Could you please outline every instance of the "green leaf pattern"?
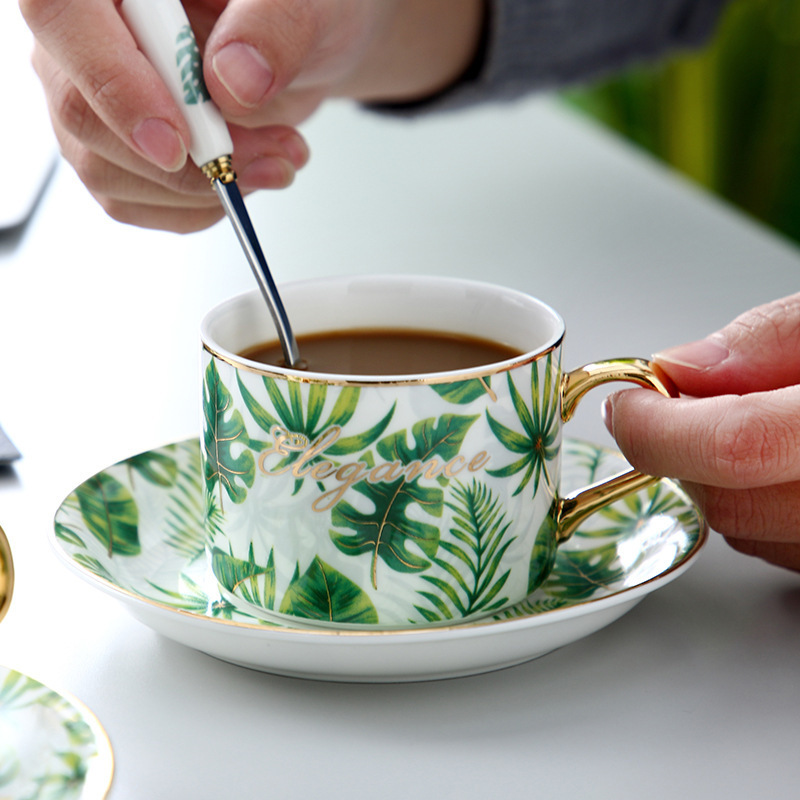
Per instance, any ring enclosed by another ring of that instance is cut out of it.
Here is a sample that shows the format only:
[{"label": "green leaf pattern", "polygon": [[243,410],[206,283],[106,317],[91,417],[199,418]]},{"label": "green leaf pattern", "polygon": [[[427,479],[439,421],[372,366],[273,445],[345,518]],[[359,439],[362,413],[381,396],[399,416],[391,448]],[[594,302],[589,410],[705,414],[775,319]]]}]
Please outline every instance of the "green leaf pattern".
[{"label": "green leaf pattern", "polygon": [[505,448],[519,457],[507,465],[488,472],[495,477],[506,478],[521,472],[522,476],[514,494],[519,494],[530,483],[532,487],[532,496],[536,495],[542,478],[548,486],[555,486],[556,477],[551,474],[553,461],[557,458],[560,439],[560,389],[558,377],[561,370],[551,351],[544,360],[540,359],[532,365],[529,393],[523,397],[516,385],[511,373],[507,373],[508,389],[519,427],[508,427],[486,411],[486,418],[496,437]]},{"label": "green leaf pattern", "polygon": [[[294,381],[280,382],[268,376],[262,376],[261,380],[272,405],[273,413],[263,407],[238,374],[237,384],[245,405],[259,428],[270,435],[275,427],[300,436],[309,442],[315,442],[327,431],[333,428],[341,428],[343,434],[325,450],[325,458],[348,455],[365,450],[385,431],[394,414],[395,404],[366,431],[351,432],[347,427],[356,412],[360,395],[360,388],[346,386],[335,392],[335,400],[328,414],[324,417],[329,393],[327,385],[313,383],[306,386]],[[273,469],[282,469],[295,463],[299,457],[299,452],[290,452]],[[322,461],[324,457],[320,455],[308,460],[309,467]],[[297,479],[294,492],[298,492],[303,483],[303,479]]]},{"label": "green leaf pattern", "polygon": [[499,501],[486,486],[474,480],[468,487],[458,481],[451,489],[452,500],[446,503],[454,511],[453,524],[448,535],[439,544],[448,557],[434,556],[432,560],[440,570],[422,577],[431,587],[419,592],[429,603],[415,607],[428,623],[493,611],[508,604],[507,597],[499,595],[511,573],[509,567],[499,575],[504,554],[515,539],[505,535],[510,525],[506,520]]},{"label": "green leaf pattern", "polygon": [[88,529],[105,547],[109,557],[115,555],[128,556],[137,555],[140,551],[138,532],[138,509],[128,488],[107,472],[101,472],[78,487],[75,491],[75,495]]},{"label": "green leaf pattern", "polygon": [[164,487],[169,487],[174,484],[177,476],[177,465],[173,457],[159,451],[149,451],[128,459],[127,465],[131,471],[131,482],[133,486],[133,473],[137,473],[146,480]]},{"label": "green leaf pattern", "polygon": [[[236,447],[250,448],[260,471],[268,476],[288,474],[294,482],[293,494],[311,505],[305,479],[310,474],[324,503],[312,507],[321,515],[314,525],[320,531],[328,514],[330,553],[322,541],[312,561],[298,564],[295,576],[276,574],[271,588],[277,592],[268,602],[249,574],[247,583],[237,583],[238,598],[249,592],[251,604],[261,608],[288,607],[295,613],[312,614],[307,602],[277,602],[301,576],[319,575],[322,563],[328,567],[344,553],[355,561],[350,579],[363,592],[393,591],[393,573],[422,576],[416,592],[427,601],[406,612],[419,614],[419,621],[439,615],[485,612],[508,602],[504,589],[512,563],[502,562],[516,534],[500,537],[488,584],[485,577],[457,579],[465,555],[446,539],[461,526],[454,505],[460,496],[442,467],[456,457],[465,461],[497,438],[506,447],[522,454],[524,461],[491,470],[482,463],[474,468],[490,481],[482,491],[505,493],[499,485],[516,472],[524,472],[515,494],[531,482],[534,496],[544,475],[548,504],[556,488],[549,472],[559,444],[557,361],[550,352],[541,363],[530,366],[530,399],[506,375],[500,402],[489,378],[431,387],[444,403],[438,416],[408,422],[407,408],[402,418],[396,417],[397,399],[379,413],[364,411],[359,386],[330,387],[319,383],[278,379],[230,370],[239,406],[210,359],[206,370],[206,425],[205,429],[207,486],[223,482],[222,467],[229,465],[232,476],[240,470],[231,461],[246,451],[226,452],[220,443],[236,442]],[[239,552],[222,533],[214,538],[219,550],[241,567],[249,564],[264,581],[263,565],[271,558],[277,533],[265,531],[254,551]],[[517,500],[509,507],[496,500],[495,512],[506,519],[504,529],[526,527],[524,507]],[[364,474],[333,491],[325,479],[340,469]],[[469,431],[480,418],[484,429],[465,447]],[[254,487],[249,479],[236,495],[240,504]],[[476,413],[452,414],[445,409],[448,403]],[[253,531],[262,524],[236,513]],[[372,479],[373,470],[387,469],[386,477]],[[287,519],[294,536],[305,534]],[[368,574],[356,564],[367,560]],[[268,501],[277,509],[285,499]],[[379,580],[380,564],[389,571]],[[514,419],[524,432],[513,429]],[[219,458],[209,445],[221,450]],[[497,407],[498,418],[488,412]],[[218,506],[223,512],[221,491]]]},{"label": "green leaf pattern", "polygon": [[[444,494],[440,488],[423,484],[419,476],[413,480],[402,477],[394,481],[382,483],[359,482],[352,488],[369,501],[369,510],[361,511],[345,499],[334,507],[331,520],[334,527],[352,529],[355,533],[345,534],[337,530],[330,532],[337,549],[346,554],[355,556],[367,553],[371,558],[371,580],[373,588],[378,588],[377,571],[378,559],[382,559],[391,569],[401,572],[420,572],[428,568],[439,547],[439,527],[411,516],[409,507],[413,505],[430,517],[441,518]],[[445,462],[457,455],[469,429],[477,417],[446,414],[439,418],[422,420],[412,427],[412,441],[409,445],[406,430],[387,436],[378,443],[376,449],[386,462],[397,462],[405,466],[417,462],[424,463],[435,456]],[[419,555],[407,547],[411,541],[425,555]]]},{"label": "green leaf pattern", "polygon": [[334,622],[352,624],[375,624],[379,622],[378,614],[367,594],[352,581],[316,556],[311,562],[305,573],[301,575],[298,567],[284,596],[279,609],[283,613],[330,623]]},{"label": "green leaf pattern", "polygon": [[193,32],[190,26],[186,25],[179,32],[176,38],[176,63],[179,69],[183,87],[184,101],[189,105],[196,105],[210,100],[210,95],[204,81],[201,55]]},{"label": "green leaf pattern", "polygon": [[[93,731],[81,712],[64,697],[35,680],[17,671],[0,668],[0,728],[7,734],[19,726],[25,732],[25,747],[38,755],[32,760],[29,752],[23,753],[17,751],[13,736],[0,738],[0,797],[19,798],[23,800],[45,799],[78,800],[84,793],[85,780],[92,762],[99,755],[98,744]],[[32,716],[36,723],[34,731],[41,731],[41,742],[31,741],[30,722]]]},{"label": "green leaf pattern", "polygon": [[560,554],[558,571],[546,581],[546,593],[553,598],[586,600],[600,592],[608,593],[609,589],[619,581],[624,572],[624,565],[618,560],[618,551],[616,543],[608,543],[597,547],[578,551],[565,551]]},{"label": "green leaf pattern", "polygon": [[[528,521],[537,508],[548,509],[555,499],[560,435],[557,356],[552,354],[495,381],[493,386],[469,380],[442,395],[438,415],[415,420],[418,407],[430,407],[430,386],[418,385],[411,400],[392,389],[388,400],[365,399],[359,386],[331,386],[241,373],[209,357],[204,370],[202,454],[188,442],[135,456],[96,475],[76,489],[65,505],[78,516],[58,521],[56,535],[82,566],[104,579],[147,585],[150,596],[225,618],[235,613],[290,613],[321,621],[389,624],[442,621],[498,611],[523,592],[548,593],[549,602],[599,591],[620,579],[618,558],[595,553],[570,558],[568,547],[556,553],[552,517],[535,530]],[[659,484],[594,516],[576,535],[593,536],[601,549],[610,535],[629,528],[632,536],[651,515],[674,510],[675,497]],[[194,572],[177,588],[160,579],[161,564],[148,549],[142,557],[140,513],[155,513],[138,498],[150,498],[161,510],[160,544],[191,565],[204,566],[207,552],[222,590],[211,591]],[[583,471],[603,474],[595,447],[573,456]],[[556,558],[561,566],[560,581],[572,581],[567,589],[546,579]],[[494,467],[498,442],[519,458]],[[292,551],[295,539],[314,542]],[[247,530],[247,537],[227,537],[234,530]],[[123,570],[114,565],[122,556],[129,565]],[[581,575],[594,587],[576,585]]]},{"label": "green leaf pattern", "polygon": [[461,405],[467,405],[480,398],[484,395],[488,395],[493,398],[494,394],[491,389],[491,376],[455,382],[440,384],[432,384],[431,388],[445,400],[450,403]]},{"label": "green leaf pattern", "polygon": [[267,610],[274,609],[275,595],[275,565],[272,551],[266,564],[262,565],[256,562],[252,544],[246,560],[237,558],[229,552],[225,552],[218,548],[211,548],[211,557],[212,571],[223,588],[233,596],[238,597],[251,604]]},{"label": "green leaf pattern", "polygon": [[[219,523],[219,510],[204,491],[200,443],[189,440],[155,451],[175,463],[173,486],[141,479],[128,461],[108,468],[103,474],[117,482],[141,518],[146,513],[150,520],[171,520],[175,527],[139,526],[139,550],[121,559],[116,553],[109,555],[107,545],[116,526],[111,517],[84,517],[77,490],[64,501],[55,518],[55,533],[60,546],[77,565],[125,592],[194,614],[267,626],[281,623],[258,616],[258,607],[296,610],[327,585],[338,586],[342,594],[331,593],[328,618],[371,619],[372,590],[347,575],[332,576],[325,555],[295,567],[284,586],[269,587],[268,569],[259,574],[257,562],[248,555],[228,564],[233,592],[223,597],[215,580],[209,577],[205,559],[196,555],[209,521]],[[664,543],[677,564],[703,539],[701,519],[684,495],[664,481],[615,503],[587,520],[556,555],[555,566],[548,579],[526,600],[496,613],[497,619],[548,612],[634,586],[664,572]],[[498,585],[507,568],[500,566],[489,567],[478,580],[466,562],[483,546],[482,565],[492,565],[493,542],[511,519],[480,482],[453,481],[445,491],[444,508],[455,513],[451,526],[460,534],[443,533],[430,570],[414,576],[416,604],[427,611],[414,618],[414,622],[447,618],[423,592],[440,597],[447,590],[426,577],[436,577],[461,593],[460,602],[467,608],[468,589],[486,611],[505,594],[506,585]],[[619,471],[619,456],[593,446],[567,441],[564,476],[566,491]],[[459,575],[437,563],[451,545],[462,549],[466,559],[458,556],[449,564]],[[463,541],[480,532],[481,546]],[[242,602],[248,590],[251,606]]]},{"label": "green leaf pattern", "polygon": [[[703,525],[696,509],[669,481],[661,481],[605,507],[584,521],[572,538],[557,550],[553,568],[542,584],[524,601],[503,611],[494,618],[501,619],[544,613],[574,604],[604,597],[628,587],[634,587],[663,573],[664,551],[658,546],[668,538],[674,563],[678,563],[703,539]],[[569,467],[562,477],[565,492],[620,472],[621,460],[613,452],[586,443],[567,440],[564,447]]]},{"label": "green leaf pattern", "polygon": [[211,360],[205,374],[203,404],[205,420],[204,431],[206,485],[211,492],[216,485],[219,490],[220,510],[223,506],[223,487],[229,499],[238,504],[244,502],[248,488],[252,486],[255,478],[255,460],[253,454],[247,447],[248,441],[241,413],[233,407],[233,397],[222,381],[215,363]]}]

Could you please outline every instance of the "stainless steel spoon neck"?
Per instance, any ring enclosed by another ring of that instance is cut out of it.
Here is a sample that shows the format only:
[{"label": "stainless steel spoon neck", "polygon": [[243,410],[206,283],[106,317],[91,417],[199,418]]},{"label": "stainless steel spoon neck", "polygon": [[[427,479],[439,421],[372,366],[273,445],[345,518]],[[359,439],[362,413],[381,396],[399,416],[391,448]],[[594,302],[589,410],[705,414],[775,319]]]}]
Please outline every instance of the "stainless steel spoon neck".
[{"label": "stainless steel spoon neck", "polygon": [[[288,317],[254,229],[235,179],[235,174],[231,171],[212,179],[212,185],[219,198],[224,210],[232,225],[267,304],[274,322],[287,366],[294,367],[300,364],[299,350]],[[202,170],[208,175],[205,166]]]}]

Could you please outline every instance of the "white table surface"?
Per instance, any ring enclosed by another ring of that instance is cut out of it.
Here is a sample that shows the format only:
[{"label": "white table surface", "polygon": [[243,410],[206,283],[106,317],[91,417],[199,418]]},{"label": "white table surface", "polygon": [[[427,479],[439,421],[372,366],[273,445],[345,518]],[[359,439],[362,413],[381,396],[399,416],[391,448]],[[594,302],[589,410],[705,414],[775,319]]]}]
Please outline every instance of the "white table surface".
[{"label": "white table surface", "polygon": [[[109,464],[145,449],[198,434],[199,426],[199,320],[208,307],[254,284],[227,224],[187,237],[130,228],[109,220],[63,163],[33,219],[20,235],[0,240],[0,422],[24,455],[13,470],[0,473],[0,520],[16,556],[17,586],[11,610],[0,628],[0,661],[83,700],[105,724],[117,757],[111,800],[265,797],[398,798],[581,797],[604,798],[796,798],[800,772],[800,577],[730,551],[716,533],[692,569],[602,631],[531,663],[483,676],[408,685],[344,685],[272,676],[223,663],[162,637],[129,616],[124,606],[67,572],[49,545],[54,511],[75,485]],[[800,272],[799,250],[602,131],[545,98],[413,122],[386,119],[332,103],[306,127],[314,158],[292,188],[248,201],[277,280],[345,272],[429,272],[495,280],[538,295],[558,308],[567,320],[566,365],[619,355],[639,355],[706,334],[751,305],[796,291]],[[595,397],[586,402],[566,434],[608,444]]]}]

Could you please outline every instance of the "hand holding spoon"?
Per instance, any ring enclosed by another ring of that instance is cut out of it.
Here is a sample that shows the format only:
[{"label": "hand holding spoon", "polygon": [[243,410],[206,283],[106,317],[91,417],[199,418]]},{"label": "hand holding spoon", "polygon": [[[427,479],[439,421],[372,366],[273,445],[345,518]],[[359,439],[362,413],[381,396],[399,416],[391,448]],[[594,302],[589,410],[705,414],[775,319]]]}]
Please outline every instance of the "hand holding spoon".
[{"label": "hand holding spoon", "polygon": [[231,163],[233,144],[224,118],[211,100],[202,78],[202,63],[194,35],[180,0],[123,0],[120,8],[123,17],[136,38],[140,48],[156,69],[183,112],[190,129],[192,138],[189,155],[209,179],[232,225],[265,299],[277,330],[286,366],[302,368],[297,344],[286,312],[236,182],[236,176]]}]

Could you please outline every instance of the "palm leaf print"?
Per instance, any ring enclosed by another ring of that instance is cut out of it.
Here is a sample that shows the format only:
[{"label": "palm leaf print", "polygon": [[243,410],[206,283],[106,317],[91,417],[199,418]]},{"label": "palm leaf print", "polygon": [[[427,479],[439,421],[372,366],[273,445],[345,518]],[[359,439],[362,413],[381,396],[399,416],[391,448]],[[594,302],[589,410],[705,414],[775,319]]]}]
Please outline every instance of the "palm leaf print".
[{"label": "palm leaf print", "polygon": [[[310,619],[340,622],[378,623],[378,615],[367,594],[351,580],[324,562],[318,557],[314,557],[305,573],[301,574],[298,567],[280,602],[280,612]],[[247,559],[240,559],[215,547],[212,553],[213,571],[220,584],[232,594],[257,607],[267,610],[276,609],[276,572],[272,550],[265,566],[257,563],[251,544]]]},{"label": "palm leaf print", "polygon": [[557,504],[553,503],[549,512],[541,524],[537,533],[532,550],[529,563],[528,582],[528,593],[535,591],[550,574],[557,557],[558,526],[557,521]]},{"label": "palm leaf print", "polygon": [[37,681],[16,671],[9,671],[0,686],[0,708],[6,709],[13,708],[25,707],[31,702],[29,697],[25,696],[42,688],[41,684]]},{"label": "palm leaf print", "polygon": [[596,548],[577,551],[560,550],[557,556],[557,565],[542,588],[550,597],[563,598],[572,601],[581,601],[589,598],[601,589],[610,590],[624,575],[625,569],[619,561],[617,542],[611,542]]},{"label": "palm leaf print", "polygon": [[[84,794],[85,781],[91,761],[97,754],[97,743],[91,727],[78,710],[68,700],[34,679],[9,669],[0,687],[0,727],[12,730],[18,728],[26,733],[19,747],[3,745],[0,760],[0,796],[11,798],[61,798],[65,800]],[[24,717],[32,718],[36,723],[32,731]],[[45,734],[51,746],[45,746]]]},{"label": "palm leaf print", "polygon": [[174,481],[169,493],[164,519],[165,541],[171,548],[180,553],[190,562],[204,555],[207,535],[212,531],[219,530],[222,516],[211,493],[204,491],[200,461],[200,452],[193,441],[181,444],[184,457],[179,468],[177,461]]},{"label": "palm leaf print", "polygon": [[[245,445],[249,442],[240,411],[232,409],[233,399],[228,389],[223,385],[215,363],[211,360],[205,373],[203,406],[205,418],[204,432],[205,464],[205,482],[210,493],[216,485],[219,489],[220,510],[223,510],[222,488],[234,503],[244,502],[248,488],[252,487],[255,476],[255,460],[252,453]],[[237,457],[232,453],[235,445],[246,447]]]},{"label": "palm leaf print", "polygon": [[247,602],[265,609],[273,609],[275,599],[275,570],[273,553],[271,551],[266,566],[257,565],[251,543],[247,560],[237,558],[218,548],[214,548],[211,555],[213,572],[220,584],[232,594],[241,598]]},{"label": "palm leaf print", "polygon": [[216,596],[211,597],[207,591],[207,586],[196,581],[184,572],[180,577],[182,590],[178,591],[164,588],[148,580],[148,584],[160,594],[154,598],[157,602],[163,602],[164,597],[168,598],[171,606],[180,610],[210,615],[216,618],[233,619],[234,612],[245,613],[229,602]]},{"label": "palm leaf print", "polygon": [[586,442],[570,441],[564,448],[575,468],[579,468],[584,476],[583,480],[585,484],[593,483],[601,477],[601,470],[608,458],[608,451]]},{"label": "palm leaf print", "polygon": [[[275,415],[262,406],[238,377],[239,388],[246,406],[260,428],[268,434],[275,424],[291,433],[304,435],[311,442],[315,441],[327,430],[333,427],[345,428],[355,414],[360,394],[360,387],[344,387],[338,390],[332,409],[323,421],[323,415],[328,397],[328,387],[323,384],[309,384],[305,401],[301,384],[293,381],[286,383],[286,397],[280,388],[280,382],[264,375],[262,379]],[[394,404],[375,425],[364,431],[341,436],[321,454],[306,462],[311,465],[324,459],[359,452],[370,446],[382,435],[392,418],[395,408]],[[299,453],[293,452],[280,461],[275,467],[276,471],[293,463],[299,458]],[[299,489],[304,480],[298,478],[295,490]]]},{"label": "palm leaf print", "polygon": [[[439,529],[434,525],[407,516],[408,507],[415,504],[432,516],[441,516],[443,493],[439,487],[420,486],[418,481],[408,482],[401,478],[394,482],[374,483],[361,481],[351,488],[366,498],[373,510],[366,512],[360,511],[346,501],[340,501],[332,510],[331,521],[335,528],[350,528],[354,534],[347,534],[339,530],[330,530],[331,538],[338,549],[347,555],[354,556],[369,554],[372,560],[372,586],[377,589],[377,569],[379,557],[391,569],[401,572],[421,572],[430,566],[429,558],[436,554],[439,544]],[[408,550],[408,543],[414,543],[422,554]]]},{"label": "palm leaf print", "polygon": [[180,70],[184,95],[184,101],[189,105],[196,105],[211,99],[203,78],[201,55],[193,32],[190,26],[186,25],[180,30],[176,39],[176,63]]},{"label": "palm leaf print", "polygon": [[562,598],[542,597],[534,596],[528,598],[493,615],[492,619],[497,620],[518,618],[532,616],[556,610],[570,604],[570,600]]},{"label": "palm leaf print", "polygon": [[[682,501],[662,483],[657,483],[641,491],[628,495],[615,503],[598,510],[592,519],[593,524],[585,524],[575,534],[586,537],[601,537],[634,534],[639,528],[651,522],[652,518],[660,514],[666,514],[683,505]],[[596,528],[597,521],[606,521],[611,524]]]},{"label": "palm leaf print", "polygon": [[74,529],[60,522],[56,522],[54,526],[54,531],[57,538],[71,546],[83,549],[86,549],[86,544]]},{"label": "palm leaf print", "polygon": [[315,557],[306,571],[301,575],[298,568],[281,602],[280,611],[292,615],[329,622],[375,624],[379,621],[377,612],[367,594],[355,583],[319,558]]},{"label": "palm leaf print", "polygon": [[486,394],[493,398],[495,397],[491,389],[491,376],[441,384],[432,384],[431,388],[445,400],[454,404],[465,405]]},{"label": "palm leaf print", "polygon": [[105,566],[96,558],[84,553],[76,553],[73,558],[76,563],[98,576],[111,583],[115,583],[115,578],[106,566]]},{"label": "palm leaf print", "polygon": [[162,451],[149,451],[137,455],[127,460],[126,464],[129,471],[131,488],[135,487],[133,476],[134,471],[150,482],[163,487],[173,486],[177,475],[178,467],[176,460]]},{"label": "palm leaf print", "polygon": [[[532,494],[536,495],[542,477],[547,485],[554,483],[548,472],[548,465],[558,454],[560,390],[557,378],[559,368],[552,361],[552,353],[548,353],[544,365],[540,360],[531,365],[530,408],[526,403],[513,381],[511,373],[507,373],[507,383],[513,406],[521,429],[514,430],[501,423],[486,412],[487,420],[495,436],[506,449],[520,457],[502,468],[486,470],[491,476],[504,478],[522,472],[521,480],[513,494],[518,494],[532,481]],[[540,365],[544,375],[540,390]]]},{"label": "palm leaf print", "polygon": [[[377,483],[362,481],[351,487],[369,501],[372,510],[362,511],[343,500],[333,507],[331,521],[335,528],[350,528],[354,533],[349,535],[333,529],[330,535],[337,548],[346,554],[355,556],[370,553],[372,561],[372,586],[377,589],[377,565],[380,558],[392,569],[403,572],[419,572],[428,568],[439,547],[439,527],[412,518],[406,513],[413,503],[430,516],[438,517],[442,514],[444,495],[440,488],[421,484],[418,476],[411,480],[401,477],[396,480]],[[375,448],[384,460],[408,465],[414,462],[424,462],[435,456],[446,462],[458,454],[467,432],[477,417],[446,414],[437,419],[431,418],[417,422],[412,428],[413,443],[409,445],[406,430],[394,433],[379,441]],[[408,550],[409,543],[414,543],[423,555]]]},{"label": "palm leaf print", "polygon": [[130,491],[108,472],[102,472],[77,487],[74,493],[78,503],[82,517],[88,529],[98,540],[104,544],[109,557],[115,555],[132,556],[140,554],[138,530],[139,517],[137,505]]},{"label": "palm leaf print", "polygon": [[434,556],[432,560],[441,570],[439,575],[422,575],[435,591],[419,591],[430,602],[430,607],[414,606],[427,622],[431,622],[495,610],[507,604],[507,597],[498,597],[510,573],[510,568],[498,575],[503,556],[515,537],[504,538],[510,524],[506,522],[499,501],[486,486],[474,480],[469,487],[457,482],[452,489],[453,501],[445,504],[455,512],[449,538],[440,540],[440,551],[446,551],[447,557]]}]

